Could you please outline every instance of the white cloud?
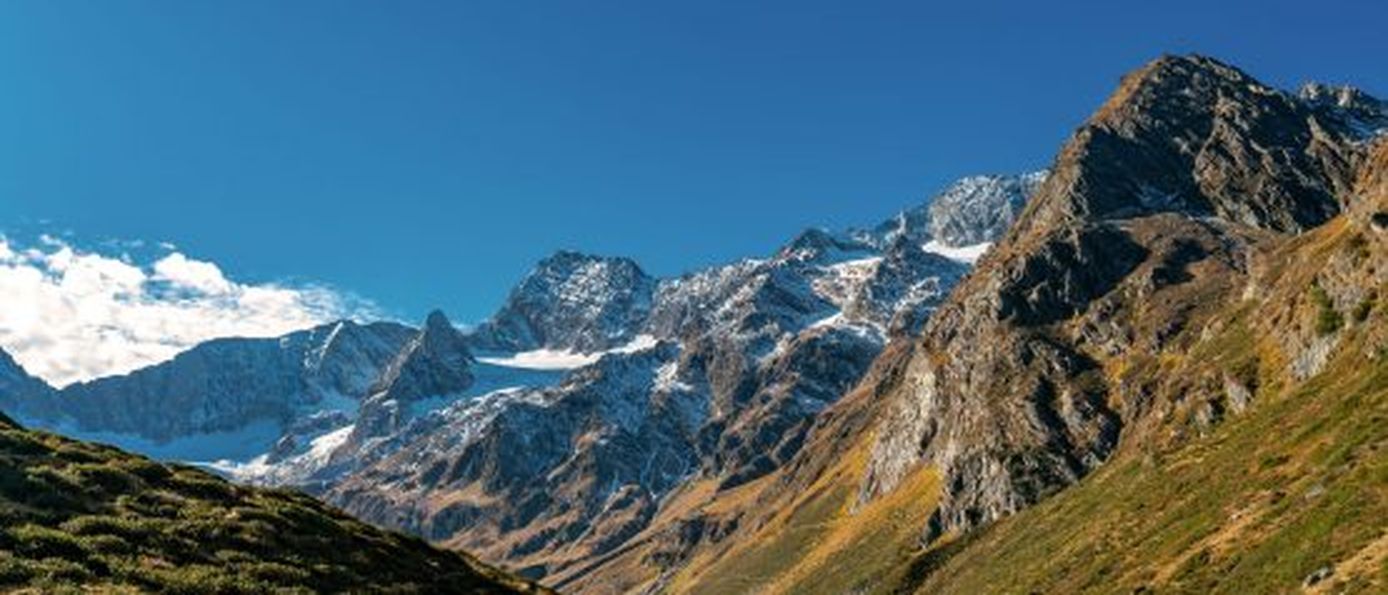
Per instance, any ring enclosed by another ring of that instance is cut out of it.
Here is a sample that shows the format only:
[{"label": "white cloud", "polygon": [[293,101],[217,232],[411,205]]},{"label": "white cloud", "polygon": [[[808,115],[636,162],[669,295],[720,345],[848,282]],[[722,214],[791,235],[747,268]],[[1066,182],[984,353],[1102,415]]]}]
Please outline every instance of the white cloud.
[{"label": "white cloud", "polygon": [[212,263],[189,259],[181,253],[175,252],[153,263],[154,279],[168,282],[175,286],[185,288],[209,295],[223,295],[234,290],[235,286],[226,279],[219,267]]},{"label": "white cloud", "polygon": [[293,287],[276,284],[244,284],[228,279],[216,264],[193,259],[174,251],[148,265],[75,248],[63,240],[45,236],[39,240],[40,247],[19,247],[0,235],[0,345],[33,374],[57,386],[107,375],[123,373],[165,360],[202,341],[225,336],[263,337],[274,336],[336,319],[377,317],[377,311],[368,303],[324,287]]}]

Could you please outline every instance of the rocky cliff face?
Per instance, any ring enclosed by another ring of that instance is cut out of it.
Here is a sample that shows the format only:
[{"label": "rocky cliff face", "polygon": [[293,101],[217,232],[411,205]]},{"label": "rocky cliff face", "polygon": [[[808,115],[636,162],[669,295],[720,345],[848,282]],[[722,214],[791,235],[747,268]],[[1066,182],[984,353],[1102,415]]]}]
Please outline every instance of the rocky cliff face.
[{"label": "rocky cliff face", "polygon": [[1250,256],[1263,240],[1319,226],[1344,209],[1362,149],[1362,129],[1339,102],[1309,101],[1262,85],[1235,68],[1204,57],[1165,57],[1125,77],[1118,91],[1064,146],[1049,176],[1014,227],[930,320],[902,377],[886,390],[893,402],[879,428],[860,498],[867,502],[893,489],[911,469],[923,464],[936,468],[945,480],[942,499],[926,530],[927,540],[954,530],[965,530],[1018,510],[1094,470],[1157,405],[1153,387],[1120,372],[1136,353],[1156,359],[1208,324],[1217,306],[1239,299]]},{"label": "rocky cliff face", "polygon": [[[973,536],[953,557],[935,565],[923,583],[904,585],[899,591],[941,593],[1016,592],[1200,592],[1232,585],[1241,592],[1381,592],[1386,586],[1379,552],[1388,505],[1383,499],[1385,458],[1371,455],[1386,442],[1388,325],[1379,295],[1388,279],[1388,142],[1380,141],[1363,164],[1341,215],[1304,234],[1264,236],[1250,257],[1242,289],[1212,307],[1221,310],[1162,354],[1156,367],[1128,355],[1141,374],[1117,374],[1132,386],[1146,385],[1152,410],[1124,429],[1124,446],[1090,479]],[[1198,287],[1211,281],[1195,277],[1185,284]]]}]

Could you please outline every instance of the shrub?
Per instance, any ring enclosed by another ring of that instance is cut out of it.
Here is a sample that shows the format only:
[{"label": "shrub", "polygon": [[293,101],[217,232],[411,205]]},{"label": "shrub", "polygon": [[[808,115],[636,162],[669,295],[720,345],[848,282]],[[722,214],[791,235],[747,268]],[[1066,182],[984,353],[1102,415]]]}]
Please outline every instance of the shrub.
[{"label": "shrub", "polygon": [[67,532],[33,524],[26,524],[7,530],[17,551],[29,557],[38,558],[46,558],[53,557],[74,560],[85,560],[86,551],[75,537]]},{"label": "shrub", "polygon": [[148,482],[159,482],[164,480],[171,476],[172,472],[165,466],[146,459],[132,458],[128,458],[115,463],[117,467],[127,472]]},{"label": "shrub", "polygon": [[160,523],[141,519],[100,515],[73,517],[60,526],[65,530],[76,535],[111,535],[134,541],[143,541],[151,538],[162,530]]},{"label": "shrub", "polygon": [[45,454],[50,450],[48,446],[35,439],[28,433],[21,430],[10,430],[0,431],[0,453],[22,456],[33,456]]},{"label": "shrub", "polygon": [[1343,326],[1344,321],[1342,315],[1337,311],[1325,290],[1317,283],[1313,283],[1310,292],[1311,301],[1317,309],[1316,332],[1321,336],[1333,334]]},{"label": "shrub", "polygon": [[233,499],[236,493],[234,487],[224,481],[200,472],[186,472],[182,470],[171,477],[171,487],[181,494],[197,498],[202,498],[220,501],[228,501]]},{"label": "shrub", "polygon": [[1352,318],[1357,324],[1366,321],[1376,304],[1376,300],[1377,296],[1376,292],[1369,292],[1355,307],[1352,312]]},{"label": "shrub", "polygon": [[69,467],[67,473],[71,476],[75,476],[80,484],[97,486],[100,490],[110,493],[124,493],[136,491],[142,483],[136,476],[104,463],[78,463]]},{"label": "shrub", "polygon": [[131,553],[134,549],[132,545],[124,539],[115,535],[101,534],[99,535],[86,535],[77,537],[78,542],[82,548],[92,554],[115,555],[122,555]]}]

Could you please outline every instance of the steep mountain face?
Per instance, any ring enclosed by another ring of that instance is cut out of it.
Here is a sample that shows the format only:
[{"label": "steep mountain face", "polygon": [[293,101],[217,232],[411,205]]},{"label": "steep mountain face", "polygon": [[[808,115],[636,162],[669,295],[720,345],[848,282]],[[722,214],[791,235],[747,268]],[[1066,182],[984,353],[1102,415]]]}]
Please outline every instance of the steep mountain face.
[{"label": "steep mountain face", "polygon": [[256,422],[290,424],[304,408],[350,409],[411,336],[410,328],[391,323],[360,324],[343,321],[271,339],[220,339],[201,344],[167,362],[124,375],[68,386],[48,400],[33,400],[19,412],[41,424],[68,424],[78,429],[132,435],[159,442],[194,435],[238,430]]},{"label": "steep mountain face", "polygon": [[[858,382],[890,338],[914,334],[951,287],[964,277],[969,265],[923,250],[931,232],[923,230],[877,236],[808,229],[765,260],[747,260],[655,283],[639,309],[595,307],[614,294],[608,283],[571,282],[556,275],[555,262],[608,263],[612,261],[563,253],[542,263],[514,293],[532,303],[586,303],[582,313],[619,311],[625,328],[602,334],[608,341],[517,342],[512,348],[581,351],[584,345],[609,347],[594,364],[571,371],[559,385],[501,390],[429,413],[381,441],[390,450],[328,488],[326,498],[371,521],[416,532],[558,580],[623,547],[658,520],[670,491],[692,481],[711,483],[717,491],[735,490],[787,464],[798,453],[816,416]],[[1019,185],[1000,182],[969,195],[986,204],[978,208],[957,197],[950,210],[996,213],[973,219],[991,225],[1009,216]],[[530,337],[571,337],[567,330],[592,326],[556,319],[530,324]],[[494,325],[518,310],[509,303],[493,321],[468,337],[472,345],[496,346]],[[986,229],[959,238],[991,240]],[[570,267],[571,274],[591,280],[585,267]]]},{"label": "steep mountain face", "polygon": [[1165,353],[1187,350],[1246,289],[1250,260],[1260,245],[1325,223],[1345,208],[1364,148],[1362,132],[1337,103],[1309,102],[1265,86],[1232,67],[1204,57],[1165,57],[1126,77],[1115,95],[1066,143],[1050,175],[1016,225],[931,319],[900,377],[884,390],[893,403],[878,427],[860,497],[865,503],[892,491],[916,467],[927,464],[944,480],[940,503],[925,530],[926,542],[1009,515],[1087,474],[1112,455],[1121,442],[1162,433],[1155,429],[1189,398],[1151,374]]},{"label": "steep mountain face", "polygon": [[480,349],[515,352],[542,348],[588,352],[605,350],[630,342],[650,309],[655,283],[635,262],[624,258],[602,258],[569,251],[561,251],[539,263],[511,293],[499,312],[473,332],[471,340]]},{"label": "steep mountain face", "polygon": [[354,520],[310,498],[290,492],[239,487],[192,468],[163,465],[110,448],[22,429],[0,414],[0,590],[30,592],[64,592],[74,590],[136,592],[214,592],[237,593],[282,592],[527,593],[546,591],[463,554],[436,549],[416,538],[383,531]]},{"label": "steep mountain face", "polygon": [[1163,425],[1179,437],[1122,451],[1089,480],[971,538],[968,544],[915,587],[920,592],[1038,591],[1043,592],[1383,592],[1388,586],[1384,565],[1388,502],[1383,495],[1385,468],[1381,450],[1388,440],[1388,368],[1384,361],[1388,327],[1380,296],[1388,263],[1388,144],[1380,141],[1372,159],[1363,167],[1345,214],[1300,237],[1269,240],[1252,258],[1247,287],[1184,352],[1169,353],[1160,372],[1170,389],[1185,392],[1185,401]]}]

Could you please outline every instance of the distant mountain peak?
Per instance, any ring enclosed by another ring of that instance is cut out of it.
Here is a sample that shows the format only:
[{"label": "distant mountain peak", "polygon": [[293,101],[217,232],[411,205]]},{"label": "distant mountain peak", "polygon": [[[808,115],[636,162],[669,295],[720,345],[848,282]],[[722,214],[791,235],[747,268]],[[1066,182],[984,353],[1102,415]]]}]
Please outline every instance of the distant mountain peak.
[{"label": "distant mountain peak", "polygon": [[426,331],[432,330],[438,332],[444,329],[450,329],[454,328],[447,316],[440,309],[434,309],[426,316],[424,327]]},{"label": "distant mountain peak", "polygon": [[363,439],[380,436],[399,429],[410,418],[410,405],[421,400],[457,395],[473,385],[475,378],[472,369],[474,359],[468,347],[466,338],[456,329],[441,311],[435,310],[428,315],[424,325],[385,369],[360,407],[357,422],[350,435],[359,444]]},{"label": "distant mountain peak", "polygon": [[628,343],[648,314],[656,283],[634,260],[628,258],[596,256],[562,249],[540,261],[511,292],[497,313],[472,333],[471,340],[479,349],[498,351],[524,351],[543,348],[590,352],[605,350]]},{"label": "distant mountain peak", "polygon": [[417,336],[406,345],[384,372],[371,392],[384,394],[390,399],[405,401],[453,393],[466,388],[473,382],[470,368],[473,358],[464,337],[440,310],[434,310],[428,316]]}]

